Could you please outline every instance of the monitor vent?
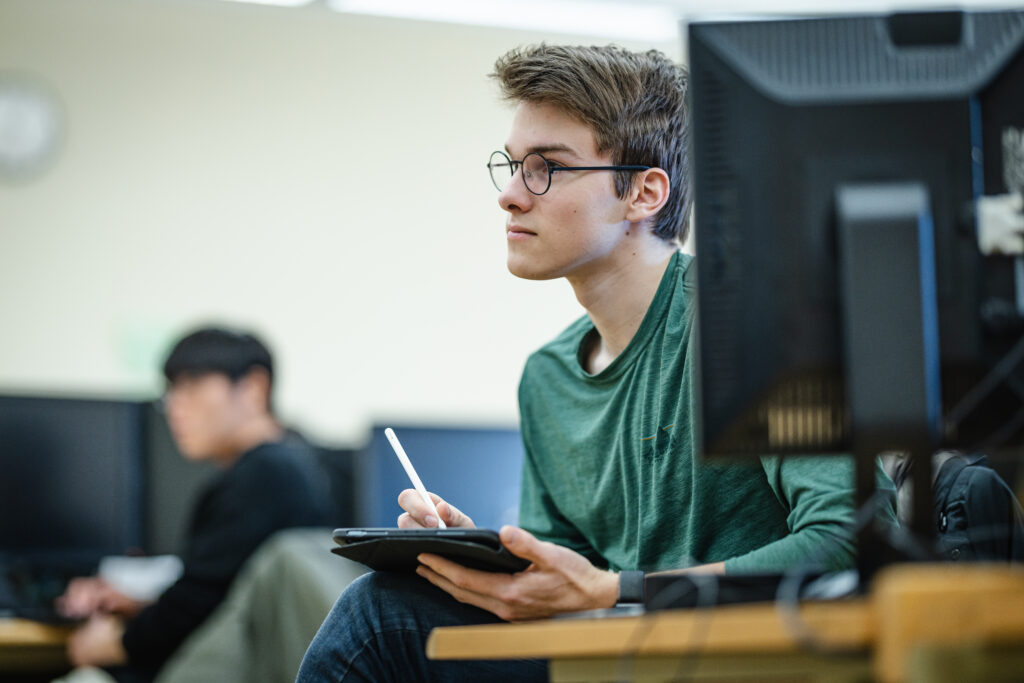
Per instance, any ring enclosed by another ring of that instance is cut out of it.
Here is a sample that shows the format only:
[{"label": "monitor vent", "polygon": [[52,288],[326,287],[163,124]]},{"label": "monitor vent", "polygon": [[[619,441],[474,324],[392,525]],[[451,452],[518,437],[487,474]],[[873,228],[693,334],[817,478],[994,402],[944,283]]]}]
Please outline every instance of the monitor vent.
[{"label": "monitor vent", "polygon": [[882,16],[849,17],[842,24],[826,18],[696,25],[692,28],[719,56],[771,98],[788,102],[845,101],[873,101],[928,97],[939,99],[969,95],[991,80],[1024,43],[1024,10],[961,14],[963,23],[959,41],[952,44],[941,42],[896,45],[889,18]]},{"label": "monitor vent", "polygon": [[809,454],[843,452],[849,448],[849,431],[843,383],[838,374],[824,372],[787,379],[771,388],[741,419],[737,420],[711,451],[718,454],[745,455],[765,455],[777,453],[805,453]]},{"label": "monitor vent", "polygon": [[768,452],[830,451],[840,449],[845,437],[845,403],[841,384],[823,379],[811,378],[788,382],[777,390],[770,399],[759,406],[758,419],[765,427]]},{"label": "monitor vent", "polygon": [[730,109],[725,103],[726,90],[711,71],[704,71],[697,76],[702,82],[701,116],[694,121],[704,172],[697,181],[702,186],[696,213],[700,277],[701,281],[712,283],[715,293],[714,303],[701,310],[701,353],[716,382],[702,386],[702,400],[710,407],[717,409],[732,403],[739,389],[741,373],[738,330],[742,320],[741,274],[737,250],[740,232],[740,211],[736,175],[731,164],[729,151],[732,126],[727,114]]}]

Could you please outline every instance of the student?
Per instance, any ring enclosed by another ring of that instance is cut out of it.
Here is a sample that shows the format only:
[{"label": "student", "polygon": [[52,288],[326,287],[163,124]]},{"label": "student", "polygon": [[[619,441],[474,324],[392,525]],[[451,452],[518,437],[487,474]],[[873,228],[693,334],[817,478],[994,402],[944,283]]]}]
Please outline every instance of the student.
[{"label": "student", "polygon": [[[816,556],[835,569],[853,565],[853,465],[842,459],[763,459],[752,467],[700,464],[694,455],[694,259],[678,250],[687,233],[691,194],[687,167],[686,72],[658,52],[634,53],[617,48],[543,46],[512,51],[497,61],[494,75],[506,99],[517,105],[504,151],[492,154],[489,166],[506,216],[507,266],[514,275],[527,279],[566,278],[587,314],[528,359],[518,390],[525,455],[519,528],[504,526],[500,537],[511,552],[533,562],[529,570],[513,575],[473,571],[437,556],[423,555],[416,575],[376,572],[359,579],[341,596],[306,653],[298,681],[548,680],[545,662],[458,662],[426,660],[423,645],[432,627],[544,618],[564,612],[614,606],[619,599],[638,600],[643,572],[677,569],[723,573],[782,570]],[[401,527],[435,527],[438,522],[413,490],[401,493]],[[473,526],[470,516],[435,495],[438,515],[451,527]]]},{"label": "student", "polygon": [[58,603],[66,615],[90,619],[72,634],[68,643],[68,660],[75,666],[105,667],[118,681],[150,681],[176,649],[218,607],[246,559],[274,532],[285,528],[328,524],[328,492],[309,445],[296,436],[286,434],[271,410],[273,363],[267,348],[252,335],[211,327],[193,332],[178,342],[165,362],[167,418],[176,444],[186,459],[212,461],[223,470],[199,496],[189,524],[183,575],[151,604],[139,604],[98,578],[74,580]]}]

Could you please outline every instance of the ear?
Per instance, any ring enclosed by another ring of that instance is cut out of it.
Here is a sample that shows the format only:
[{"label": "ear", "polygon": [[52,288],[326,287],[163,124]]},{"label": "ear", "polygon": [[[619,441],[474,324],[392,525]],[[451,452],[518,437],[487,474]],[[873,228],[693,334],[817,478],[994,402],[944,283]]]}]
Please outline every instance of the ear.
[{"label": "ear", "polygon": [[634,181],[628,196],[629,201],[625,218],[631,222],[638,223],[653,216],[662,208],[669,198],[671,183],[668,175],[663,169],[655,167],[638,173]]},{"label": "ear", "polygon": [[248,371],[239,381],[239,385],[245,396],[246,401],[257,411],[269,411],[270,401],[271,379],[266,369],[258,366]]}]

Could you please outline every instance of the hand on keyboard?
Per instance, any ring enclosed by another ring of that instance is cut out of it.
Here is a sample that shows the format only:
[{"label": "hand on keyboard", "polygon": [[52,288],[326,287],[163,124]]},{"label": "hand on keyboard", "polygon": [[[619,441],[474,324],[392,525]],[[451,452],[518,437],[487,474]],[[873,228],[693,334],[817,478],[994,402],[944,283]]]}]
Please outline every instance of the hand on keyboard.
[{"label": "hand on keyboard", "polygon": [[123,594],[99,577],[74,578],[69,584],[66,591],[57,601],[57,606],[60,613],[70,618],[85,618],[98,613],[114,614],[124,617],[135,616],[146,604]]}]

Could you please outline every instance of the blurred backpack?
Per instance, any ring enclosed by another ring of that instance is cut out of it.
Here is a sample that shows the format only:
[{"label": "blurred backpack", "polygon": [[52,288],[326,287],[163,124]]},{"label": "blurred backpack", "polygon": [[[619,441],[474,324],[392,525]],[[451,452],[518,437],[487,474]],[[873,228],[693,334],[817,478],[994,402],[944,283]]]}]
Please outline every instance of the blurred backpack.
[{"label": "blurred backpack", "polygon": [[[1024,560],[1024,511],[1011,488],[989,465],[986,455],[943,451],[933,456],[933,505],[937,545],[942,556],[948,560],[1017,561]],[[909,484],[909,468],[905,459],[898,459],[890,470],[901,503],[897,509],[906,509],[904,490]]]}]

